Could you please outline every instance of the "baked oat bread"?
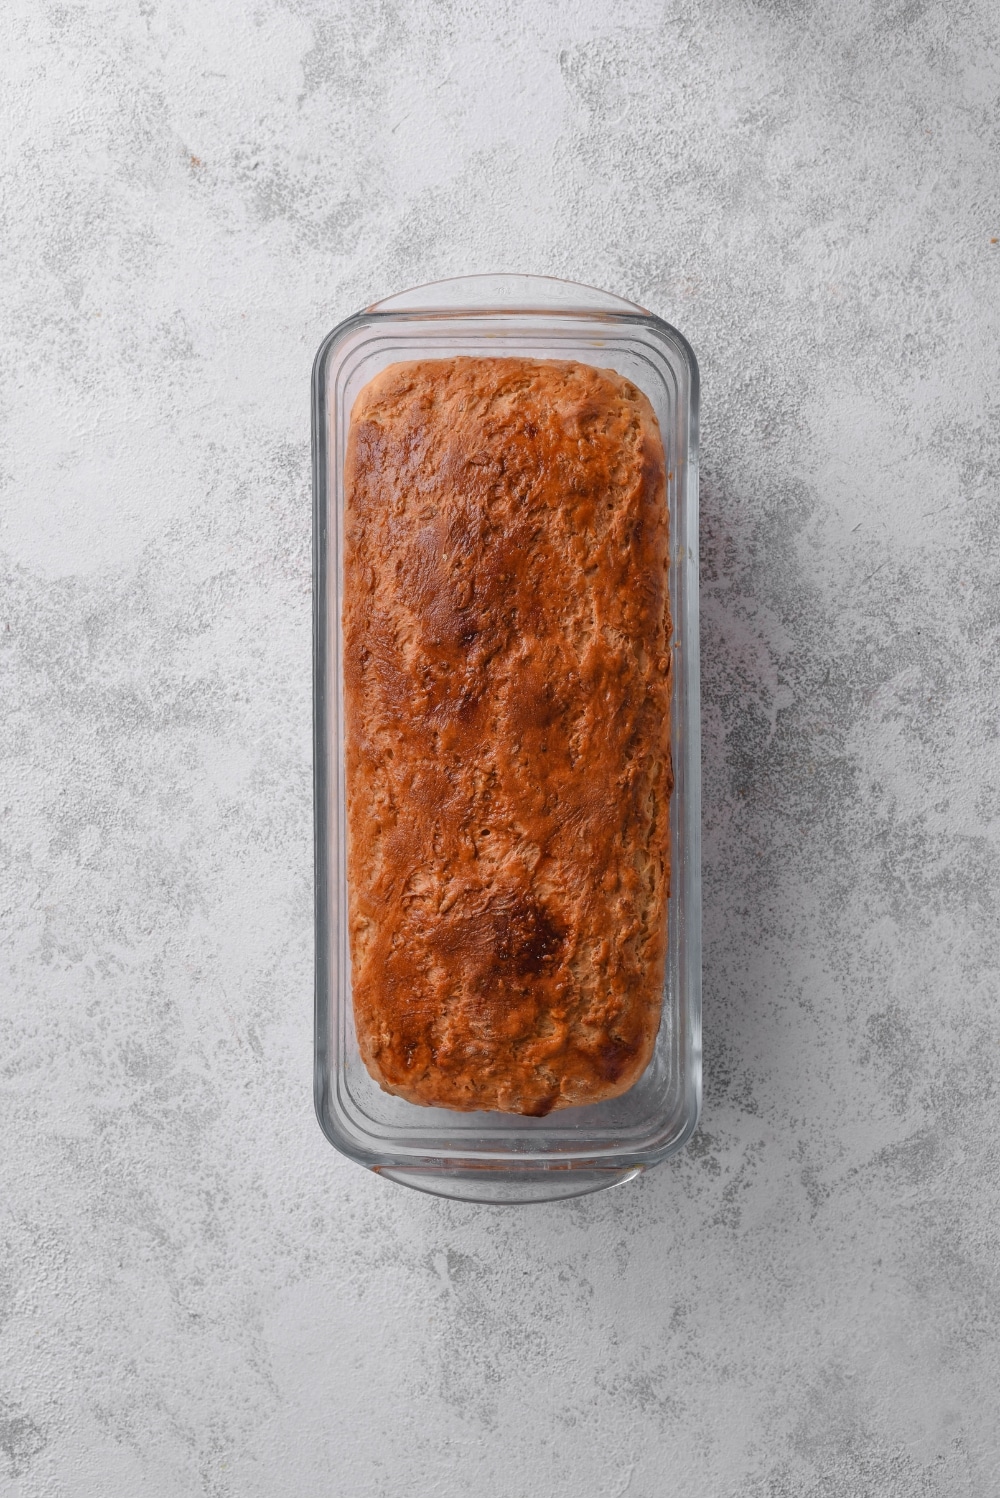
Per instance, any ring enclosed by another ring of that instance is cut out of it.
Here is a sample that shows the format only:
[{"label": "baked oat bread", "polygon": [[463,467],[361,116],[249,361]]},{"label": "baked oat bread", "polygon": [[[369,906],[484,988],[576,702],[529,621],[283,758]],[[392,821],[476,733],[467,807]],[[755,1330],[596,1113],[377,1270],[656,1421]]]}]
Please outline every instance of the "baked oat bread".
[{"label": "baked oat bread", "polygon": [[454,358],[393,365],[364,387],[354,407],[347,447],[343,610],[350,933],[354,1017],[361,1055],[381,1087],[418,1104],[535,1114],[621,1095],[650,1061],[660,1018],[669,877],[670,709],[671,670],[664,457],[656,420],[647,398],[617,373],[575,363],[509,358]]}]

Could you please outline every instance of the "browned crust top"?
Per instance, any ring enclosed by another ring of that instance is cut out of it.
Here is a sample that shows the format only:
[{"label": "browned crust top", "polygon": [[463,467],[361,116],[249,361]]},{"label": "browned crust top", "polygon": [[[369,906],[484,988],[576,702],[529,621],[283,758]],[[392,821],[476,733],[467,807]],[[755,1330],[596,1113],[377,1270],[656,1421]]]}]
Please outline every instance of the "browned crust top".
[{"label": "browned crust top", "polygon": [[656,420],[646,397],[616,373],[577,363],[507,358],[456,358],[395,364],[365,387],[354,406],[347,448],[343,619],[352,987],[356,1030],[364,1062],[383,1088],[420,1104],[534,1114],[611,1097],[628,1089],[649,1063],[659,1023],[666,942],[671,774],[669,735],[671,673],[664,454]]}]

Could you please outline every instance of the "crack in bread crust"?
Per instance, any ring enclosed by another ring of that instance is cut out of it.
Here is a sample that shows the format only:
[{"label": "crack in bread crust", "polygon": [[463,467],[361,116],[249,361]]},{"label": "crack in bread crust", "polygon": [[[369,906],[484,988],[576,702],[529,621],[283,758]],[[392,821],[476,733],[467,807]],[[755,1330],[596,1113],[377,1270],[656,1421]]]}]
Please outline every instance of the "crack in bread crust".
[{"label": "crack in bread crust", "polygon": [[659,1023],[665,959],[669,850],[671,664],[664,454],[655,417],[647,398],[619,374],[575,363],[508,358],[454,358],[392,365],[364,388],[354,406],[347,448],[343,610],[350,929],[354,1018],[362,1058],[381,1087],[418,1104],[536,1114],[613,1097],[630,1088],[650,1061]]}]

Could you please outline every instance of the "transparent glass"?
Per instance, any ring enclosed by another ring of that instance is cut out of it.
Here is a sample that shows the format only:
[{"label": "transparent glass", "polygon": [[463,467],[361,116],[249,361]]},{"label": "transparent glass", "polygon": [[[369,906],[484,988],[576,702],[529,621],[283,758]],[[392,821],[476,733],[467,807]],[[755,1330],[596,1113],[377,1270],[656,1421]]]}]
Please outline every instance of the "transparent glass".
[{"label": "transparent glass", "polygon": [[[330,333],[317,352],[313,377],[316,955],[315,1101],[320,1124],[333,1146],[364,1166],[413,1188],[470,1201],[520,1203],[576,1196],[626,1181],[681,1148],[696,1127],[701,1097],[700,989],[701,985],[700,754],[698,591],[697,363],[689,345],[675,329],[643,309],[596,289],[540,277],[484,276],[441,282],[402,293],[348,319]],[[675,784],[671,806],[672,876],[668,913],[668,953],[662,1018],[652,1063],[624,1096],[601,1104],[560,1110],[540,1119],[497,1113],[465,1113],[417,1106],[383,1092],[369,1075],[359,1055],[352,1016],[347,904],[341,617],[344,452],[350,414],[357,393],[380,370],[394,361],[461,354],[571,359],[618,371],[646,392],[657,414],[667,454],[674,668],[672,739]]]}]

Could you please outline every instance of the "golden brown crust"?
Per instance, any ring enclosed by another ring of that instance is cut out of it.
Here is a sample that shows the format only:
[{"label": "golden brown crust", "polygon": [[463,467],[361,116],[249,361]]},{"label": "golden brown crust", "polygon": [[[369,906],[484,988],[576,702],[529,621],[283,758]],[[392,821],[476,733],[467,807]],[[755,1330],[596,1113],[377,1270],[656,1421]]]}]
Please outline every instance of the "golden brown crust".
[{"label": "golden brown crust", "polygon": [[393,365],[362,390],[353,410],[345,467],[344,648],[350,928],[355,1026],[364,1063],[383,1088],[419,1104],[537,1114],[618,1096],[635,1082],[650,1061],[660,1018],[669,876],[670,652],[664,459],[657,423],[646,397],[616,373],[567,362],[459,357]]}]

